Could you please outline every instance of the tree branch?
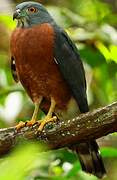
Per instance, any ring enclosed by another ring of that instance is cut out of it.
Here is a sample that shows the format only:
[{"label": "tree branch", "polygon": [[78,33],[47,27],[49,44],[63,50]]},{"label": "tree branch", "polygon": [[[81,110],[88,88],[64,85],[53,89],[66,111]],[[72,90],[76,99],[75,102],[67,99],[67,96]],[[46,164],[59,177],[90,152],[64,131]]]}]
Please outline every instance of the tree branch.
[{"label": "tree branch", "polygon": [[17,131],[15,127],[0,129],[0,155],[7,153],[10,149],[16,145],[21,139],[25,139],[28,140],[33,139],[46,143],[52,149],[58,149],[64,147],[69,147],[78,143],[89,140],[90,139],[96,139],[106,135],[110,133],[115,132],[117,131],[117,102],[102,108],[97,109],[93,111],[83,114],[81,114],[77,117],[73,119],[65,121],[58,121],[54,123],[50,123],[45,126],[43,132],[39,133],[38,130],[38,125],[36,124],[32,127],[24,127]]}]

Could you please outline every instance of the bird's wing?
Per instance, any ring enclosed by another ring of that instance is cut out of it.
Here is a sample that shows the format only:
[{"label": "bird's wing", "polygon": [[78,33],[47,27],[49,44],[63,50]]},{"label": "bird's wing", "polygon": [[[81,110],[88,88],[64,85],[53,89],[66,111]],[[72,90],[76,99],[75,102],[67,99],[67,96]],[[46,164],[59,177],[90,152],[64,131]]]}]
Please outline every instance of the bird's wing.
[{"label": "bird's wing", "polygon": [[11,58],[11,72],[13,77],[16,82],[20,82],[19,81],[18,75],[16,67],[15,60],[12,56]]},{"label": "bird's wing", "polygon": [[87,101],[86,90],[86,82],[84,70],[82,62],[78,53],[78,51],[76,47],[68,36],[62,29],[54,27],[55,31],[55,37],[56,35],[55,41],[55,45],[54,54],[55,60],[59,67],[61,72],[69,87],[71,91],[73,96],[76,100],[80,109],[81,113],[86,112],[89,110]]}]

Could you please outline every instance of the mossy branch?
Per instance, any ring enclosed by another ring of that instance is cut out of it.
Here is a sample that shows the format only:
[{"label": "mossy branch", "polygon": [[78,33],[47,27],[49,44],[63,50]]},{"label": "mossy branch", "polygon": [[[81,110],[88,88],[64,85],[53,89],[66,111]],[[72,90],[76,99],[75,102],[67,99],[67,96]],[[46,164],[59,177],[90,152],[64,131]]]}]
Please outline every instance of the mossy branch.
[{"label": "mossy branch", "polygon": [[77,117],[73,119],[70,119],[64,122],[65,121],[58,121],[54,123],[50,123],[45,126],[43,132],[39,133],[38,130],[38,125],[36,124],[32,127],[24,127],[17,131],[15,127],[0,129],[0,155],[6,154],[9,150],[10,150],[22,139],[30,140],[35,140],[40,141],[50,146],[49,147],[49,148],[54,149],[58,149],[64,147],[70,147],[81,142],[86,141],[90,139],[96,139],[106,135],[117,131],[117,102],[114,103],[109,105],[105,107],[94,110],[84,114],[82,114]]}]

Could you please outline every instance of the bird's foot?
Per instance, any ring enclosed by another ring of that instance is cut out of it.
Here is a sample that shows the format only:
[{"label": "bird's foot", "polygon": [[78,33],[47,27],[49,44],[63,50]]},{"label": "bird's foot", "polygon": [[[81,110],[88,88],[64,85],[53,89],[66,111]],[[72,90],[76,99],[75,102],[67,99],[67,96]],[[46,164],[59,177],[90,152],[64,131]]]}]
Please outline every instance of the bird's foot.
[{"label": "bird's foot", "polygon": [[25,126],[33,126],[36,122],[36,120],[34,119],[29,120],[31,121],[26,121]]},{"label": "bird's foot", "polygon": [[26,122],[21,121],[15,126],[17,130],[18,130],[24,127],[29,126],[33,126],[36,122],[36,120],[32,119],[30,121],[26,121]]},{"label": "bird's foot", "polygon": [[25,122],[21,121],[15,126],[17,130],[21,129],[21,128],[25,127]]},{"label": "bird's foot", "polygon": [[46,117],[40,121],[37,122],[39,122],[39,126],[38,131],[42,131],[45,125],[50,122],[55,122],[57,119],[57,117],[55,116],[51,117]]},{"label": "bird's foot", "polygon": [[24,122],[22,121],[21,121],[15,126],[17,130],[19,130],[24,127],[29,127],[34,125],[34,124],[38,123],[39,125],[38,131],[42,132],[41,131],[43,130],[44,126],[50,122],[55,122],[57,119],[57,117],[55,116],[51,117],[45,117],[44,119],[37,121],[33,119],[29,121]]}]

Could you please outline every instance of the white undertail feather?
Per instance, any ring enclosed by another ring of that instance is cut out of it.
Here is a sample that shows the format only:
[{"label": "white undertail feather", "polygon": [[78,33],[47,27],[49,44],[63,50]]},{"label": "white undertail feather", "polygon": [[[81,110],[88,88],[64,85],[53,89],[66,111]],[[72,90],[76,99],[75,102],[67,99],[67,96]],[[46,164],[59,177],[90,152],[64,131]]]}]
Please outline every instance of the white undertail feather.
[{"label": "white undertail feather", "polygon": [[72,97],[69,101],[66,109],[61,111],[62,110],[55,109],[55,113],[59,120],[65,120],[72,119],[77,116],[78,116],[79,112],[80,113],[78,105],[75,99]]}]

